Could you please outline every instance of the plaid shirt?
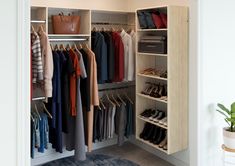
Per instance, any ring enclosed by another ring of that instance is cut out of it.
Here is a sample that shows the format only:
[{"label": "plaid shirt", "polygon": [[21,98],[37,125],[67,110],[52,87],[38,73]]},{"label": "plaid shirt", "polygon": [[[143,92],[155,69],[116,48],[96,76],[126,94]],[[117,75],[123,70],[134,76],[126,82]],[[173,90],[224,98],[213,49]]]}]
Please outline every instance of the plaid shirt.
[{"label": "plaid shirt", "polygon": [[42,61],[41,50],[40,39],[37,33],[35,32],[31,34],[32,48],[32,70],[33,70],[32,74],[33,78],[32,77],[32,82],[35,83],[38,81],[44,80],[43,79],[43,66]]}]

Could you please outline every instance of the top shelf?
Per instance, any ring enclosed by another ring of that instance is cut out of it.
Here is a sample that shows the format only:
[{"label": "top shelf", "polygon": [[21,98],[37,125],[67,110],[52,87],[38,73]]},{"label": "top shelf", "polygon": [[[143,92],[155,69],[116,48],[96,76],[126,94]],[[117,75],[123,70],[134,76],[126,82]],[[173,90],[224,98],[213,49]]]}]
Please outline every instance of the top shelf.
[{"label": "top shelf", "polygon": [[138,32],[148,32],[161,31],[167,31],[167,29],[165,28],[163,29],[137,29]]}]

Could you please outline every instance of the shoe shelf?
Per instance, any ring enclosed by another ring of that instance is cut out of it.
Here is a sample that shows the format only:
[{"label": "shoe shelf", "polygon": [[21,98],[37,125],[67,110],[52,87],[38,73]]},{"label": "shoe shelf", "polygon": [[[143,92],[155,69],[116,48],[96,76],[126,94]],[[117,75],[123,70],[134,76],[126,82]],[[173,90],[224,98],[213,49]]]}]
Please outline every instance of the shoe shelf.
[{"label": "shoe shelf", "polygon": [[163,149],[164,148],[161,148],[157,145],[154,144],[150,142],[140,138],[141,137],[136,137],[136,139],[154,148],[158,150],[168,154],[168,151]]},{"label": "shoe shelf", "polygon": [[141,52],[137,52],[138,55],[143,55],[150,56],[154,56],[167,57],[169,55],[165,54],[159,54],[155,53],[157,54],[153,53],[147,53]]},{"label": "shoe shelf", "polygon": [[167,104],[167,101],[163,100],[159,99],[161,98],[156,98],[146,95],[139,93],[137,93],[138,96],[148,99],[156,101]]},{"label": "shoe shelf", "polygon": [[146,118],[140,117],[142,116],[137,115],[137,118],[141,120],[152,124],[160,127],[166,129],[168,129],[168,127],[160,124],[158,123],[156,123]]},{"label": "shoe shelf", "polygon": [[159,77],[160,76],[150,75],[142,74],[138,73],[137,76],[142,77],[144,77],[151,78],[159,80],[167,81],[167,78]]},{"label": "shoe shelf", "polygon": [[[180,6],[161,6],[159,7],[155,7],[136,10],[147,11],[157,10],[166,14],[167,14],[167,28],[163,29],[140,29],[138,22],[138,18],[136,18],[137,39],[136,50],[137,53],[136,58],[136,139],[150,146],[167,154],[172,154],[187,149],[188,145],[188,7]],[[167,38],[167,53],[165,54],[143,52],[138,52],[138,41],[142,39],[140,38],[147,35],[166,36]],[[164,150],[153,144],[140,138],[140,134],[144,128],[146,122],[167,130],[167,150]],[[138,115],[148,109],[161,110],[165,112],[167,117],[167,127]],[[165,86],[167,97],[167,101],[160,98],[151,97],[151,96],[140,93],[145,91],[146,85],[148,86],[148,83],[155,85],[161,85]],[[160,77],[155,75],[141,74],[141,72],[149,68],[157,69],[167,71],[167,78]]]}]

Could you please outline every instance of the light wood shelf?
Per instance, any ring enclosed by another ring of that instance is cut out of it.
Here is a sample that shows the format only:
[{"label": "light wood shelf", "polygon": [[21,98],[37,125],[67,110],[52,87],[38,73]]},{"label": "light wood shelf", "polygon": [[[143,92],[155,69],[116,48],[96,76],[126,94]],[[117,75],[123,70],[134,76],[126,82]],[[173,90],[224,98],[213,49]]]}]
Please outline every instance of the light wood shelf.
[{"label": "light wood shelf", "polygon": [[167,101],[162,100],[158,98],[156,98],[146,95],[139,93],[137,93],[137,97],[138,96],[148,99],[152,100],[163,103],[167,104]]},{"label": "light wood shelf", "polygon": [[138,32],[148,32],[161,31],[167,31],[167,28],[162,28],[164,29],[137,29]]},{"label": "light wood shelf", "polygon": [[[188,145],[188,7],[180,6],[162,6],[158,7],[155,7],[140,9],[145,11],[156,10],[167,14],[168,26],[166,29],[140,29],[137,18],[137,43],[144,35],[151,34],[158,36],[162,35],[167,36],[167,54],[150,53],[142,52],[138,52],[138,43],[136,49],[137,53],[136,60],[136,77],[137,75],[136,84],[136,110],[137,114],[136,119],[136,138],[146,144],[168,154],[172,154],[187,149]],[[168,149],[167,152],[147,141],[140,139],[139,135],[142,131],[146,122],[162,127],[167,129],[167,143]],[[167,101],[166,101],[139,93],[146,85],[146,80],[155,83],[160,83],[164,82],[167,86]],[[149,108],[153,108],[165,110],[167,114],[167,127],[161,125],[147,119],[138,116],[142,111]],[[147,68],[161,68],[167,71],[167,78],[163,78],[156,76],[137,73]],[[139,79],[142,77],[146,79]]]},{"label": "light wood shelf", "polygon": [[142,55],[150,56],[154,56],[167,57],[169,55],[165,54],[159,54],[147,53],[141,52],[137,52],[137,54]]},{"label": "light wood shelf", "polygon": [[138,137],[136,137],[136,139],[152,147],[154,147],[154,148],[159,150],[163,152],[164,153],[168,154],[168,151],[158,147],[158,145],[156,145],[148,141],[145,141],[145,140]]},{"label": "light wood shelf", "polygon": [[137,115],[137,118],[149,123],[150,123],[159,127],[166,129],[168,129],[168,127],[160,124],[158,123],[152,122],[154,121],[149,120],[146,118],[144,118],[139,115]]},{"label": "light wood shelf", "polygon": [[48,34],[48,37],[88,37],[92,35],[89,34]]},{"label": "light wood shelf", "polygon": [[138,73],[137,76],[142,77],[151,78],[159,80],[167,81],[167,78],[160,77],[158,76],[150,75],[142,74]]}]

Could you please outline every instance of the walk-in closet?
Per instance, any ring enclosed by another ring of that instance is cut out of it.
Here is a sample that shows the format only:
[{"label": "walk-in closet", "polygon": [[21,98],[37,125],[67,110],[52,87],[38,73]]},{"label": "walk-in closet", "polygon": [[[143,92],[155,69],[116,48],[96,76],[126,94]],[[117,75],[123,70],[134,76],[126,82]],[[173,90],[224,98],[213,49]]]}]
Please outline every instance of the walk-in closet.
[{"label": "walk-in closet", "polygon": [[[167,160],[175,155],[180,158],[180,153],[187,153],[188,143],[188,9],[187,4],[153,3],[148,5],[143,2],[136,2],[128,1],[125,8],[121,2],[111,5],[104,5],[113,1],[103,3],[93,2],[81,4],[74,2],[66,3],[40,2],[36,0],[32,0],[30,12],[30,74],[30,91],[31,95],[30,104],[31,129],[30,138],[31,166],[42,165],[48,166],[59,165],[111,165],[115,166],[122,165],[138,165],[149,166],[158,160]],[[136,160],[142,158],[141,153],[152,154],[158,158],[152,160],[151,164],[141,163]],[[117,152],[126,153],[137,158],[133,161],[129,158],[115,156]],[[102,149],[111,148],[110,153]]]}]

